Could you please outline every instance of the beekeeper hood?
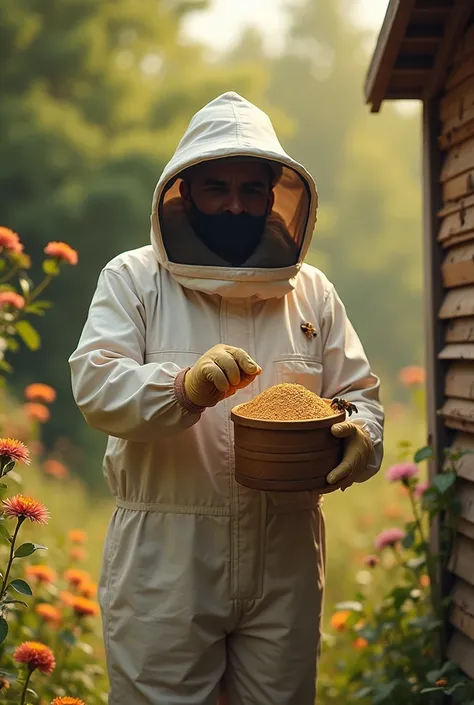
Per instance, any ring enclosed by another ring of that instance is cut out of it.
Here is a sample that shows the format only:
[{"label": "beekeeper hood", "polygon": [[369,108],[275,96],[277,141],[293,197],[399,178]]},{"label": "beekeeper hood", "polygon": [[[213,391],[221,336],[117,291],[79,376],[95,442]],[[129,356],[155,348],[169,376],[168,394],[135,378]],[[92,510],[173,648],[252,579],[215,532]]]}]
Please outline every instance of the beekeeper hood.
[{"label": "beekeeper hood", "polygon": [[[151,241],[159,262],[183,287],[231,298],[255,297],[264,299],[283,296],[294,288],[295,279],[310,243],[316,219],[317,207],[317,193],[314,180],[304,167],[288,156],[281,146],[268,116],[258,108],[234,92],[228,92],[213,100],[194,115],[172,158],[165,168],[155,189],[153,199]],[[267,217],[266,225],[261,241],[249,258],[239,267],[232,266],[207,247],[194,232],[184,210],[180,194],[180,184],[184,170],[203,162],[227,158],[254,159],[263,160],[271,166],[274,177],[274,203],[272,211]]]}]

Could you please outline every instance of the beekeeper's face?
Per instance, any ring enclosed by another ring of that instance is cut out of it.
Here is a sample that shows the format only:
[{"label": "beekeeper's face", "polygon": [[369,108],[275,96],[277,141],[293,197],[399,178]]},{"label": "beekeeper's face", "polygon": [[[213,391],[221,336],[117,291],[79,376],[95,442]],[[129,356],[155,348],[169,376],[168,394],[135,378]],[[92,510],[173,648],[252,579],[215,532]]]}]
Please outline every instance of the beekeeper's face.
[{"label": "beekeeper's face", "polygon": [[191,209],[193,205],[205,215],[219,215],[225,213],[239,215],[244,213],[256,217],[263,217],[268,215],[271,211],[274,199],[272,185],[272,173],[270,167],[262,161],[243,161],[220,159],[202,163],[190,170],[180,185],[181,195],[187,209]]}]

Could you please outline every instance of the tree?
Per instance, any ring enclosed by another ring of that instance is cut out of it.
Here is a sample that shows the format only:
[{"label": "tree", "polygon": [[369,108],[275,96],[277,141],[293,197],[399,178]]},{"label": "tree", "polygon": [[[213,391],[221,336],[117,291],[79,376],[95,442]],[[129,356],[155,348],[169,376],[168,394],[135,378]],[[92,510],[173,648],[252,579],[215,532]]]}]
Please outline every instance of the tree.
[{"label": "tree", "polygon": [[219,93],[232,88],[255,96],[260,91],[248,68],[223,71],[220,66],[207,63],[203,47],[181,41],[179,25],[188,12],[205,7],[206,2],[171,0],[21,0],[0,4],[0,63],[3,69],[0,90],[0,223],[18,232],[36,261],[49,240],[65,241],[79,251],[80,263],[63,281],[54,282],[55,295],[66,301],[39,325],[43,340],[55,342],[44,347],[34,359],[24,351],[16,364],[19,391],[32,380],[52,384],[59,391],[56,412],[44,435],[49,448],[59,436],[62,450],[66,447],[65,436],[84,449],[75,457],[79,471],[93,483],[100,482],[99,457],[105,438],[87,430],[71,396],[67,359],[76,344],[100,270],[116,253],[149,243],[149,219],[153,189],[161,171],[188,122],[191,114]]},{"label": "tree", "polygon": [[381,115],[371,115],[363,100],[363,83],[369,60],[366,48],[367,33],[354,25],[350,18],[351,0],[332,1],[294,0],[290,4],[291,25],[283,54],[273,59],[265,56],[254,33],[248,33],[228,60],[247,58],[264,65],[270,76],[265,96],[292,120],[294,131],[283,141],[287,151],[306,166],[316,179],[320,198],[319,216],[308,261],[323,270],[335,284],[361,337],[376,372],[381,375],[386,399],[392,396],[392,383],[401,366],[421,361],[423,344],[421,302],[422,278],[421,249],[421,192],[419,126],[418,116],[403,116],[391,106],[385,106]]}]

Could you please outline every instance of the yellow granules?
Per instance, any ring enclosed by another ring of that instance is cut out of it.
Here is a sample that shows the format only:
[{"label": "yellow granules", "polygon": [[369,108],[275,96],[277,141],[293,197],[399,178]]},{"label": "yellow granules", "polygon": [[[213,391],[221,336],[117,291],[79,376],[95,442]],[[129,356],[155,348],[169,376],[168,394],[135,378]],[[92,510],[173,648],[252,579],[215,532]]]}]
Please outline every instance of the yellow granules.
[{"label": "yellow granules", "polygon": [[242,405],[238,410],[238,414],[243,417],[264,420],[288,421],[297,420],[308,420],[329,417],[336,413],[331,407],[329,402],[322,399],[317,395],[299,384],[283,383],[271,387],[257,396],[251,401]]}]

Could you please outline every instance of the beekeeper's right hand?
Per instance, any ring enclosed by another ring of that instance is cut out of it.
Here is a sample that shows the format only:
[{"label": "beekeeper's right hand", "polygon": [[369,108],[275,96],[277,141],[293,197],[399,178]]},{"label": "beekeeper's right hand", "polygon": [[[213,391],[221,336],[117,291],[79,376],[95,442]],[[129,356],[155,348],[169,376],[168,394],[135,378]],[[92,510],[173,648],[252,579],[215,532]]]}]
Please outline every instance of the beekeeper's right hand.
[{"label": "beekeeper's right hand", "polygon": [[198,407],[210,407],[215,405],[223,399],[233,395],[237,389],[241,389],[252,383],[261,372],[259,365],[242,349],[222,344],[218,344],[202,355],[192,368],[188,370],[184,379],[184,388],[187,399]]}]

